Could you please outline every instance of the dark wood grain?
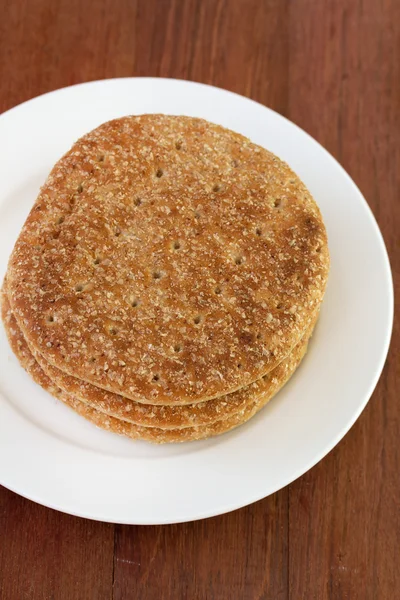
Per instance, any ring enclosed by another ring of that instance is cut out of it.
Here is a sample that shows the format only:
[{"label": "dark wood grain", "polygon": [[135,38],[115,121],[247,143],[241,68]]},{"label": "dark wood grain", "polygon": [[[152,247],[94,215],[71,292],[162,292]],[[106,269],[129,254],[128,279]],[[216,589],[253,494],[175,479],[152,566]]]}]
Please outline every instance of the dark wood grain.
[{"label": "dark wood grain", "polygon": [[[290,52],[290,89],[299,91],[290,95],[289,114],[292,119],[311,133],[342,163],[358,184],[374,212],[384,234],[398,287],[399,268],[400,212],[399,208],[400,166],[400,5],[397,1],[321,2],[316,5],[306,0],[300,0],[292,4],[292,30]],[[398,440],[400,429],[399,381],[400,363],[399,324],[397,320],[390,354],[383,375],[367,408],[355,426],[328,458],[290,487],[290,599],[358,598],[367,600],[396,598],[400,593],[399,557],[400,539],[400,446]],[[315,108],[310,112],[310,101]]]},{"label": "dark wood grain", "polygon": [[133,527],[117,526],[116,530],[114,599],[121,600],[128,598],[162,598],[166,600],[181,598],[204,600],[231,598],[246,599],[271,598],[282,600],[287,599],[287,561],[288,557],[287,536],[287,504],[285,494],[276,494],[263,502],[240,510],[232,514],[188,524],[159,527]]},{"label": "dark wood grain", "polygon": [[[292,119],[319,140],[344,165],[364,193],[382,229],[391,258],[396,288],[400,293],[400,43],[400,3],[396,0],[101,0],[92,3],[76,0],[0,0],[0,111],[39,94],[73,83],[109,77],[132,76],[159,76],[191,79],[224,87],[258,100]],[[399,596],[400,576],[398,561],[400,542],[400,443],[400,325],[397,319],[390,353],[385,370],[368,407],[344,440],[317,466],[288,488],[254,505],[227,515],[196,523],[162,527],[134,527],[105,525],[67,516],[36,505],[4,489],[0,490],[0,600],[39,599],[102,599],[291,600],[393,600]]]},{"label": "dark wood grain", "polygon": [[109,600],[112,588],[113,574],[114,526],[77,518],[47,509],[22,498],[3,488],[0,495],[0,600],[48,599],[61,600],[83,599],[92,600]]}]

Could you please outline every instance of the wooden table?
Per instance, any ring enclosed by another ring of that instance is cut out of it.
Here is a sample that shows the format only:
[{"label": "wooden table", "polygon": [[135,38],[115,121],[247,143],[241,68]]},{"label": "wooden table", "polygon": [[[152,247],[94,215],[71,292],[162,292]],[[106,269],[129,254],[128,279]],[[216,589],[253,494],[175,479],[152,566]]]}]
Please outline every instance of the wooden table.
[{"label": "wooden table", "polygon": [[[400,1],[392,0],[98,0],[0,0],[0,111],[45,92],[82,81],[121,76],[159,76],[189,79],[210,83],[249,96],[287,116],[321,142],[345,167],[364,193],[381,227],[390,254],[398,291],[400,280]],[[274,600],[327,599],[394,600],[400,597],[400,403],[399,374],[400,328],[397,320],[389,358],[376,390],[366,410],[343,441],[323,461],[296,482],[267,499],[227,515],[195,523],[158,527],[113,526],[64,515],[29,502],[5,489],[0,490],[0,600],[40,599],[69,600],[137,599],[172,600]]]}]

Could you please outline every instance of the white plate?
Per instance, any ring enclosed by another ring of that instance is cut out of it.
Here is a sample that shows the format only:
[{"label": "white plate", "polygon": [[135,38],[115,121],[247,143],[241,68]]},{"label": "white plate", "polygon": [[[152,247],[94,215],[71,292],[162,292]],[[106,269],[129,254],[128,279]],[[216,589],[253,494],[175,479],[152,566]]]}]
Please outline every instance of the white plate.
[{"label": "white plate", "polygon": [[389,261],[379,229],[360,191],[336,161],[311,137],[280,115],[248,99],[223,90],[191,82],[157,79],[118,79],[77,85],[41,96],[12,109],[0,117],[0,276],[5,273],[7,260],[20,229],[50,168],[77,138],[106,120],[127,114],[156,113],[182,114],[202,117],[242,133],[286,160],[305,182],[321,208],[328,231],[332,268],[321,317],[306,359],[291,381],[259,415],[235,431],[207,441],[163,446],[131,441],[97,429],[35,385],[16,362],[0,327],[0,483],[26,497],[65,512],[99,520],[132,524],[160,524],[200,519],[239,508],[275,492],[307,471],[333,448],[353,424],[365,406],[377,382],[387,354],[393,319],[393,292]]}]

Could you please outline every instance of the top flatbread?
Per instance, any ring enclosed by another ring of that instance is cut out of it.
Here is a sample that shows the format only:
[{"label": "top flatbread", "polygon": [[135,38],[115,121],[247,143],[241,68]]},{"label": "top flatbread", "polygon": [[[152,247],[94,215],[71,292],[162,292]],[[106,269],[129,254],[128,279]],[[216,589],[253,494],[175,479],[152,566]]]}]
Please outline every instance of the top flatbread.
[{"label": "top flatbread", "polygon": [[204,400],[227,394],[257,379],[281,362],[303,335],[324,293],[329,263],[325,229],[319,211],[309,192],[288,166],[272,154],[238,134],[199,119],[158,115],[123,118],[106,123],[79,140],[52,170],[20,234],[9,262],[8,277],[11,306],[26,339],[46,360],[63,371],[135,400],[156,404]]}]

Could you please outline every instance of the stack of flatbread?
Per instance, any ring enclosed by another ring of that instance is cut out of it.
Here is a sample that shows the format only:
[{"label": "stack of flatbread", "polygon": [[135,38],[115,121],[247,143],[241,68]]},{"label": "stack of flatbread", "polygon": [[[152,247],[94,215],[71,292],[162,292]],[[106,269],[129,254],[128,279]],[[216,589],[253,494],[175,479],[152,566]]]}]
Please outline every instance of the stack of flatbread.
[{"label": "stack of flatbread", "polygon": [[161,443],[201,439],[228,431],[253,417],[291,377],[305,354],[319,312],[327,280],[329,261],[326,233],[318,207],[303,183],[284,162],[239,134],[197,118],[157,115],[130,116],[105,123],[79,140],[53,168],[30,213],[13,250],[3,288],[2,313],[11,346],[23,366],[38,384],[97,426],[132,438]]}]

